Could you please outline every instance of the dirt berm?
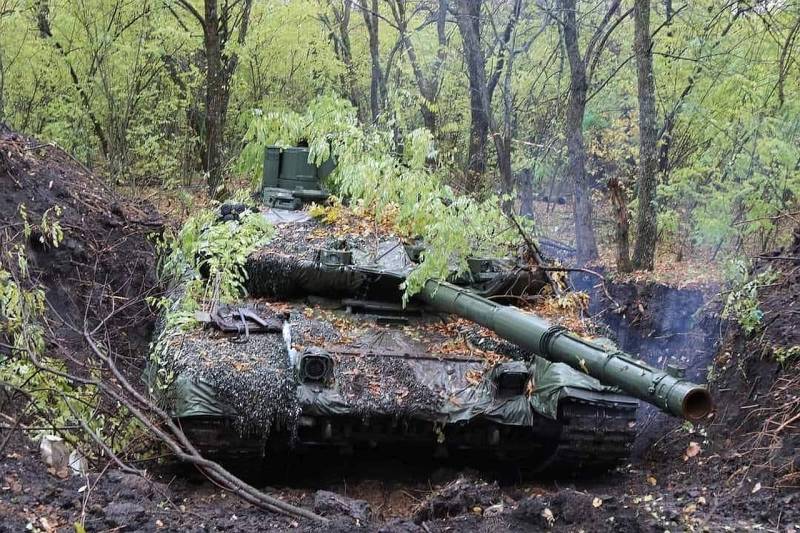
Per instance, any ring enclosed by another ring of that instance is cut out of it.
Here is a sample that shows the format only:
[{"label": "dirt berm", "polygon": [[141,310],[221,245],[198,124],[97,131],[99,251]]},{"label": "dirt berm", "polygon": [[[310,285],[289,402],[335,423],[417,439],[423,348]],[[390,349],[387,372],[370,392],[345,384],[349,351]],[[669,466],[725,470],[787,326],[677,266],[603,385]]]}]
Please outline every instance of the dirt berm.
[{"label": "dirt berm", "polygon": [[[75,159],[61,149],[14,132],[0,123],[0,238],[3,251],[9,251],[14,245],[21,244],[27,253],[31,275],[29,286],[38,285],[46,289],[48,326],[52,329],[48,354],[67,360],[85,354],[86,348],[79,333],[83,331],[85,323],[95,325],[113,312],[108,332],[118,352],[126,356],[141,355],[148,342],[153,318],[142,297],[153,294],[156,286],[154,246],[148,236],[161,230],[163,221],[150,204],[118,195]],[[39,231],[42,218],[47,211],[49,221],[57,221],[63,230],[63,239],[58,247],[48,246]],[[25,215],[34,232],[26,239],[23,233]],[[14,269],[9,257],[4,254],[4,266]]]}]

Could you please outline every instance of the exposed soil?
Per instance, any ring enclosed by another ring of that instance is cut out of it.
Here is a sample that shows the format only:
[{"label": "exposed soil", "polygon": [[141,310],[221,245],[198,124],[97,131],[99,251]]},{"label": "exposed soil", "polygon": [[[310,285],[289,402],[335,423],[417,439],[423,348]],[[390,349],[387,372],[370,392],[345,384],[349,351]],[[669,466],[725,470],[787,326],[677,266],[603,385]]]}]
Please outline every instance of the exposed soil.
[{"label": "exposed soil", "polygon": [[[446,531],[596,531],[765,530],[787,532],[800,528],[798,439],[800,374],[797,359],[776,364],[774,351],[764,345],[788,348],[800,344],[796,305],[800,298],[800,234],[792,247],[758,263],[757,269],[773,268],[780,274],[775,283],[759,291],[759,305],[765,316],[765,329],[752,337],[720,321],[709,301],[709,291],[630,282],[606,287],[619,307],[606,300],[601,288],[593,289],[590,309],[624,348],[658,365],[681,363],[692,377],[705,378],[711,365],[717,413],[694,427],[643,408],[636,457],[632,465],[596,478],[520,480],[507,470],[468,470],[456,464],[438,468],[432,459],[388,454],[343,460],[337,457],[319,459],[279,479],[263,480],[249,464],[242,469],[258,486],[287,501],[305,506],[331,519],[331,524],[324,527],[261,511],[218,489],[196,473],[170,462],[149,465],[151,480],[122,473],[105,464],[93,464],[89,475],[61,478],[49,472],[39,457],[38,447],[19,431],[1,429],[0,441],[9,438],[0,458],[0,530],[74,531],[73,523],[83,520],[87,531],[170,531],[355,530],[419,532]],[[31,251],[34,280],[47,288],[53,337],[64,340],[47,348],[57,357],[81,359],[87,353],[72,325],[81,331],[88,306],[90,322],[108,314],[110,302],[134,302],[110,326],[110,339],[130,363],[129,373],[140,371],[153,322],[152,314],[137,297],[155,290],[154,253],[146,235],[159,229],[161,221],[149,206],[118,197],[64,152],[0,127],[0,236],[24,243]],[[41,245],[36,238],[23,242],[17,206],[24,202],[34,226],[49,207],[59,204],[65,237],[58,249]],[[5,402],[2,413],[14,415],[13,406]]]},{"label": "exposed soil", "polygon": [[[49,353],[66,360],[87,352],[80,333],[84,328],[84,318],[95,325],[117,307],[109,328],[117,352],[129,356],[140,355],[148,342],[153,319],[142,297],[153,293],[155,285],[155,250],[147,236],[161,230],[163,222],[151,205],[119,196],[97,179],[80,163],[59,148],[4,129],[0,131],[0,234],[6,251],[16,242],[26,249],[33,284],[44,286],[49,307],[47,318],[52,331]],[[40,225],[43,215],[49,210],[49,220],[58,220],[65,236],[57,248],[49,245],[42,238]],[[20,205],[24,207],[33,230],[31,237],[25,240]],[[53,210],[57,207],[62,210],[58,217]]]}]

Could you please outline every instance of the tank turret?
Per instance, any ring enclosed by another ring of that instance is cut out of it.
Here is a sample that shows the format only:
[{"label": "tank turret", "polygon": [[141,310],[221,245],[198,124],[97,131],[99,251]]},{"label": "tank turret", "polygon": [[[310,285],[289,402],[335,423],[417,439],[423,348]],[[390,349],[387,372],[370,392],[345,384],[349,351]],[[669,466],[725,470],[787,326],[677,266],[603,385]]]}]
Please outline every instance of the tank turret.
[{"label": "tank turret", "polygon": [[419,296],[437,310],[461,316],[492,330],[501,337],[539,356],[554,362],[564,363],[597,379],[604,384],[617,387],[628,394],[658,407],[669,414],[691,420],[702,419],[712,410],[711,396],[706,388],[685,379],[678,374],[657,369],[630,355],[618,350],[609,350],[579,337],[560,326],[553,325],[537,316],[492,301],[477,295],[469,290],[444,282],[431,280],[427,282]]}]

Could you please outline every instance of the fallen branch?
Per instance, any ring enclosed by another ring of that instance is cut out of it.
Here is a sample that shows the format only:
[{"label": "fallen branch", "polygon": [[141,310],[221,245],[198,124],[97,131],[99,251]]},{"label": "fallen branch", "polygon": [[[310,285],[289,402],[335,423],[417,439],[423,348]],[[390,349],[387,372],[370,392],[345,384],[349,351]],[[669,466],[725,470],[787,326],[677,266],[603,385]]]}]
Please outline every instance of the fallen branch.
[{"label": "fallen branch", "polygon": [[614,304],[618,310],[622,307],[610,294],[607,288],[605,277],[601,274],[595,271],[586,268],[570,267],[539,267],[545,271],[579,272],[592,275],[597,277],[601,280],[602,288],[607,299]]},{"label": "fallen branch", "polygon": [[772,260],[783,260],[800,261],[800,256],[768,256],[760,255],[755,257],[759,258],[757,259]]},{"label": "fallen branch", "polygon": [[148,430],[162,441],[180,460],[194,465],[202,470],[207,476],[244,500],[258,507],[278,513],[312,520],[327,524],[327,519],[312,512],[267,495],[236,477],[217,463],[204,458],[166,412],[140,394],[119,371],[112,359],[98,347],[88,331],[84,331],[84,338],[94,354],[105,363],[116,379],[117,383],[142,407],[146,408],[157,416],[161,424],[167,427],[168,433],[152,421],[127,397],[101,384],[102,388],[124,404],[131,412]]},{"label": "fallen branch", "polygon": [[537,245],[524,230],[513,214],[508,214],[507,216],[514,225],[526,244],[531,255],[538,267],[542,269],[545,275],[545,279],[551,287],[556,296],[561,296],[562,291],[557,282],[548,274],[548,270],[544,268],[545,262]]}]

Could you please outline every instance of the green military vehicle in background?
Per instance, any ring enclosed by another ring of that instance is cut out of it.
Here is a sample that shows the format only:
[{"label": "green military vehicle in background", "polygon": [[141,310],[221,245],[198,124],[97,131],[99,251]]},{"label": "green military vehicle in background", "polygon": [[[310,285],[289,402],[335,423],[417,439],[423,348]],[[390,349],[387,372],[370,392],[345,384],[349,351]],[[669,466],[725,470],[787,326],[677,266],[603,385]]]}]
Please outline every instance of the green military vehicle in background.
[{"label": "green military vehicle in background", "polygon": [[[420,246],[387,233],[368,236],[313,219],[302,206],[310,201],[323,202],[328,195],[321,182],[334,167],[331,161],[319,168],[308,162],[308,148],[268,148],[265,153],[261,214],[275,226],[275,236],[246,259],[248,297],[233,304],[217,305],[203,318],[206,328],[185,334],[169,345],[169,367],[175,377],[166,397],[174,417],[201,452],[214,457],[267,457],[278,452],[300,453],[321,448],[351,455],[361,449],[397,445],[443,458],[472,451],[536,468],[608,469],[627,459],[636,431],[636,413],[640,399],[676,416],[698,420],[712,409],[708,390],[675,374],[656,369],[611,346],[586,340],[511,305],[520,293],[535,294],[548,284],[544,274],[511,258],[471,258],[469,271],[443,280],[429,280],[422,291],[405,304],[403,282],[420,260]],[[236,223],[237,210],[223,205],[220,223]]]}]

